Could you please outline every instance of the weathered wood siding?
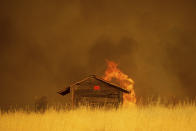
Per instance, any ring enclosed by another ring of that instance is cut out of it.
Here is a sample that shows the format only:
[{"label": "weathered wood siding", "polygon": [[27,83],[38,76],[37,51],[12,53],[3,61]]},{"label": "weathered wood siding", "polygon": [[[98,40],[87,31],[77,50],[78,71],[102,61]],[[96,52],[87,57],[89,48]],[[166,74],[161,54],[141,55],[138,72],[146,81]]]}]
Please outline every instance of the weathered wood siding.
[{"label": "weathered wood siding", "polygon": [[[105,83],[93,78],[88,78],[87,80],[78,84],[74,85],[72,91],[74,91],[73,96],[73,102],[75,106],[83,105],[96,106],[113,106],[118,107],[119,105],[122,101],[122,92],[110,86],[109,84]],[[99,90],[95,90],[94,87],[95,86],[99,86],[100,88]]]}]

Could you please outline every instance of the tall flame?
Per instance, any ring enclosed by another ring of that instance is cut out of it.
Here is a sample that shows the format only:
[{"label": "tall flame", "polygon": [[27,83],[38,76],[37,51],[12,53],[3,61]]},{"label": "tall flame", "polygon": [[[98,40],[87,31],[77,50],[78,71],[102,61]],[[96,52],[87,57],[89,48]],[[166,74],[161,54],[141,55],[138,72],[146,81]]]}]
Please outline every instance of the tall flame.
[{"label": "tall flame", "polygon": [[114,79],[119,83],[121,87],[131,92],[131,93],[127,94],[129,93],[123,93],[123,106],[135,105],[136,101],[136,98],[134,90],[134,81],[125,74],[119,69],[117,68],[118,64],[116,64],[116,63],[112,61],[106,60],[107,64],[107,70],[106,68],[105,74],[103,78],[103,79],[107,81],[112,81],[110,80]]}]

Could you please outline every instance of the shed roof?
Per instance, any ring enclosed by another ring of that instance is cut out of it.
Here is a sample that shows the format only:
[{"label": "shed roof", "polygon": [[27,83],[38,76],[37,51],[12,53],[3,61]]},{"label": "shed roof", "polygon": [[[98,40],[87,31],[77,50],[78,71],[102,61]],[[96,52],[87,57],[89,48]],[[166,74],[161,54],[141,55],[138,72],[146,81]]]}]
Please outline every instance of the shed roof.
[{"label": "shed roof", "polygon": [[70,93],[70,89],[72,86],[80,84],[80,83],[85,81],[90,78],[93,78],[104,83],[109,85],[109,86],[121,91],[122,92],[126,93],[130,93],[131,92],[127,90],[120,87],[113,83],[107,81],[101,78],[96,76],[97,75],[93,75],[89,76],[80,81],[77,82],[72,84],[73,85],[70,85],[61,90],[56,93],[58,93],[64,96],[65,95],[69,93]]}]

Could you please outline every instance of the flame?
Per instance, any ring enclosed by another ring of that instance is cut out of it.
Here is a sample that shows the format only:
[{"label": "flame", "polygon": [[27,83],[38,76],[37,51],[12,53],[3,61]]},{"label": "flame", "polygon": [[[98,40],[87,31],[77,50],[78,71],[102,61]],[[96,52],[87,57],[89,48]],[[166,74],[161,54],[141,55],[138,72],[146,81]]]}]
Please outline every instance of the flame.
[{"label": "flame", "polygon": [[106,60],[107,64],[107,68],[105,72],[105,74],[103,78],[103,79],[107,81],[112,81],[110,80],[114,79],[119,83],[121,87],[131,92],[131,93],[127,94],[129,93],[123,93],[123,106],[135,105],[136,101],[136,98],[134,90],[134,81],[125,74],[119,69],[117,68],[118,64],[116,64],[116,63],[112,61]]}]

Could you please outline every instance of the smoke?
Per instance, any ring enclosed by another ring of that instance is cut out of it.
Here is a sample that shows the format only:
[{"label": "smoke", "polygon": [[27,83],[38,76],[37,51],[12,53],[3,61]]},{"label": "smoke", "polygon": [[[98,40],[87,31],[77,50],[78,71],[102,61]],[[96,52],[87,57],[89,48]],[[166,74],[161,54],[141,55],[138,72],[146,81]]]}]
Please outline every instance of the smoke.
[{"label": "smoke", "polygon": [[195,63],[196,27],[196,16],[195,1],[185,1],[172,2],[166,1],[163,3],[160,1],[137,2],[127,1],[92,1],[88,0],[80,1],[37,1],[39,0],[29,1],[22,0],[18,1],[1,1],[0,6],[0,70],[0,104],[13,103],[33,103],[35,96],[47,96],[49,101],[58,101],[63,98],[55,93],[58,89],[63,87],[88,75],[93,74],[103,75],[103,72],[106,67],[105,59],[109,59],[117,62],[121,70],[135,80],[136,97],[141,97],[154,95],[166,97],[175,96],[182,98],[188,97],[192,99],[195,95],[195,86],[194,79],[196,75]]},{"label": "smoke", "polygon": [[191,30],[176,30],[174,34],[173,31],[170,37],[176,38],[176,39],[175,43],[171,38],[167,41],[167,54],[170,61],[169,62],[167,66],[169,71],[176,75],[181,83],[184,89],[186,94],[188,97],[195,96],[195,84],[194,80],[196,76],[196,71],[195,66],[196,68],[196,62],[194,59],[194,58],[196,55],[196,41],[194,37],[196,36],[196,30],[195,29]]},{"label": "smoke", "polygon": [[[89,57],[88,64],[91,73],[95,72],[95,74],[99,74],[102,75],[106,67],[106,61],[107,59],[117,61],[115,62],[123,64],[125,65],[131,62],[132,65],[134,65],[134,61],[133,54],[137,48],[137,44],[133,39],[125,37],[122,38],[118,41],[113,41],[109,38],[106,36],[102,36],[96,40],[94,45],[91,48],[90,47],[88,59]],[[130,61],[125,57],[129,56]],[[102,74],[100,74],[101,72]],[[126,60],[123,60],[124,59]]]}]

